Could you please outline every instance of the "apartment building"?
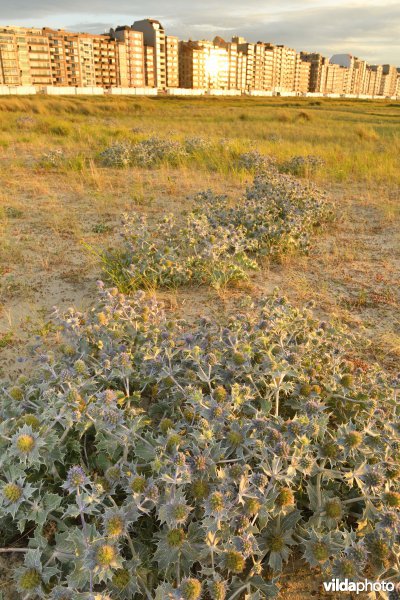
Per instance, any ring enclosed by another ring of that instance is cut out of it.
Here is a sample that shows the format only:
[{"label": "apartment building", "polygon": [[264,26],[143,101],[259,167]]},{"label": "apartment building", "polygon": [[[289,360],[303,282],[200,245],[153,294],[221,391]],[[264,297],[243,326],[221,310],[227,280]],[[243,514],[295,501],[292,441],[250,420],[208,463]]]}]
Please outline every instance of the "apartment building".
[{"label": "apartment building", "polygon": [[52,81],[52,85],[59,86],[83,86],[81,67],[79,47],[79,35],[69,32],[61,30],[53,30],[45,27],[42,31],[42,36],[48,39],[49,44]]},{"label": "apartment building", "polygon": [[397,80],[397,68],[392,65],[386,64],[382,66],[382,77],[381,81],[380,92],[379,92],[381,96],[389,97],[394,96],[396,92]]},{"label": "apartment building", "polygon": [[114,29],[110,29],[110,38],[117,42],[119,69],[119,85],[122,87],[144,87],[146,83],[145,78],[145,68],[144,45],[143,33],[139,31],[134,31],[131,27],[125,26],[121,26]]},{"label": "apartment building", "polygon": [[43,37],[40,29],[29,29],[21,27],[11,27],[7,26],[0,29],[0,81],[5,85],[46,85],[51,84],[51,73],[49,43],[47,38]]},{"label": "apartment building", "polygon": [[294,91],[300,93],[308,93],[310,86],[310,80],[311,64],[301,59],[301,56],[298,52],[296,55],[296,64],[294,86]]},{"label": "apartment building", "polygon": [[[18,56],[17,37],[14,31],[0,30],[0,85],[4,85],[15,86],[22,85],[22,79],[20,70]],[[27,84],[29,85],[30,81],[29,78]]]},{"label": "apartment building", "polygon": [[323,93],[323,66],[327,59],[319,53],[300,52],[300,56],[301,60],[310,64],[309,87],[309,91],[313,93]]},{"label": "apartment building", "polygon": [[242,58],[240,62],[240,70],[238,73],[238,89],[244,90],[248,90],[252,89],[254,77],[255,48],[255,45],[247,42],[244,38],[235,35],[232,39],[232,43],[237,44],[238,53],[242,54]]},{"label": "apartment building", "polygon": [[108,35],[92,35],[93,47],[93,53],[95,70],[95,83],[96,87],[110,88],[119,86],[119,75],[118,53],[117,44]]},{"label": "apartment building", "polygon": [[179,84],[181,88],[200,89],[206,89],[206,53],[201,42],[188,40],[187,42],[181,41],[179,44],[179,54],[180,58],[179,63]]},{"label": "apartment building", "polygon": [[179,86],[179,39],[174,36],[166,36],[166,86],[170,88]]},{"label": "apartment building", "polygon": [[264,44],[264,64],[263,81],[262,90],[270,91],[273,89],[274,75],[275,48],[275,46],[269,43]]},{"label": "apartment building", "polygon": [[344,93],[357,95],[362,93],[365,88],[365,83],[367,64],[364,60],[357,58],[350,54],[339,54],[332,56],[330,63],[335,64],[347,69],[347,76],[344,85]]},{"label": "apartment building", "polygon": [[239,84],[239,67],[238,60],[239,56],[238,47],[237,43],[231,42],[227,42],[222,38],[220,36],[216,36],[213,41],[214,46],[224,49],[227,54],[228,58],[228,81],[227,83],[228,89],[240,89]]},{"label": "apartment building", "polygon": [[167,87],[167,71],[166,48],[166,36],[165,31],[160,22],[154,19],[145,19],[133,22],[132,29],[143,33],[144,45],[153,49],[153,60],[151,64],[151,52],[146,50],[145,57],[145,62],[149,61],[146,67],[148,74],[148,80],[151,81],[151,71],[154,70],[154,86],[163,89]]},{"label": "apartment building", "polygon": [[285,92],[290,91],[294,91],[296,74],[297,52],[293,49],[287,47],[283,45],[276,45],[274,53],[274,68],[273,87],[277,92],[281,91]]},{"label": "apartment building", "polygon": [[329,62],[327,58],[322,66],[321,86],[323,91],[322,93],[343,95],[341,94],[348,93],[344,90],[348,89],[348,70],[346,67]]},{"label": "apartment building", "polygon": [[363,60],[356,57],[354,60],[352,73],[351,74],[351,94],[362,94],[365,87],[365,83],[367,67],[367,63]]},{"label": "apartment building", "polygon": [[37,86],[43,86],[52,85],[53,81],[52,77],[51,60],[49,39],[45,36],[43,34],[41,29],[30,29],[26,31],[26,43],[28,51],[29,61],[29,67],[32,85]]},{"label": "apartment building", "polygon": [[382,70],[383,70],[381,65],[367,65],[365,77],[363,93],[367,95],[374,96],[379,95],[380,91],[381,84],[382,78]]},{"label": "apartment building", "polygon": [[156,87],[155,66],[155,52],[153,47],[144,45],[144,54],[145,76],[145,83],[146,87]]},{"label": "apartment building", "polygon": [[95,65],[94,42],[93,37],[88,34],[79,34],[78,39],[81,74],[82,87],[96,87],[96,72]]},{"label": "apartment building", "polygon": [[299,52],[286,46],[263,42],[251,43],[236,35],[229,42],[218,36],[212,41],[207,40],[180,42],[176,36],[167,36],[161,23],[154,19],[143,19],[131,25],[109,30],[109,34],[97,34],[77,33],[47,28],[0,27],[0,85],[15,86],[26,85],[43,86],[124,87],[144,87],[173,88],[178,86],[197,89],[248,90],[274,90],[279,93],[362,94],[373,96],[393,96],[399,93],[399,70],[393,65],[368,65],[365,61],[350,54],[335,54],[330,60],[318,53]]},{"label": "apartment building", "polygon": [[215,89],[228,90],[230,80],[232,75],[230,69],[228,48],[216,43],[205,40],[198,41],[180,42],[180,86],[185,88],[202,89]]}]

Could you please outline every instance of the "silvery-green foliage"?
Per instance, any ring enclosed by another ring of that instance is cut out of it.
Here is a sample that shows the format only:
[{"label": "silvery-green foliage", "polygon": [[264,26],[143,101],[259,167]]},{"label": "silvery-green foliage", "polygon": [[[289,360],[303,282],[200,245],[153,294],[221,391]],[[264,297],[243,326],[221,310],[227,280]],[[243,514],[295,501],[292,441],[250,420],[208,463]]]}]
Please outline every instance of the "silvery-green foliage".
[{"label": "silvery-green foliage", "polygon": [[297,176],[303,176],[312,174],[320,168],[325,165],[325,161],[320,157],[312,155],[308,155],[306,156],[295,156],[283,164],[281,168],[282,171]]},{"label": "silvery-green foliage", "polygon": [[124,292],[139,289],[164,287],[169,288],[192,284],[207,284],[218,289],[247,278],[249,271],[258,268],[257,260],[263,257],[272,258],[295,251],[308,252],[311,236],[318,227],[334,218],[333,206],[322,192],[311,185],[307,185],[288,175],[280,174],[274,169],[260,173],[246,193],[245,197],[234,203],[224,196],[218,196],[209,191],[197,194],[194,208],[183,221],[172,215],[152,226],[142,216],[125,215],[123,232],[124,246],[123,254],[113,252],[104,254],[103,259],[108,277]]},{"label": "silvery-green foliage", "polygon": [[187,151],[180,142],[172,140],[167,140],[154,136],[136,143],[127,141],[114,143],[100,154],[100,160],[104,166],[119,168],[130,166],[148,167],[147,168],[156,166],[165,161],[171,164],[177,164],[183,158],[187,156]]},{"label": "silvery-green foliage", "polygon": [[276,169],[276,159],[272,156],[262,154],[257,151],[251,151],[246,153],[240,154],[238,162],[239,168],[250,171],[260,173]]},{"label": "silvery-green foliage", "polygon": [[165,161],[171,164],[178,164],[181,159],[187,156],[186,148],[178,141],[163,139],[155,136],[137,143],[133,146],[132,155],[132,163],[137,166],[144,167],[151,167],[156,166],[162,162]]},{"label": "silvery-green foliage", "polygon": [[185,149],[188,154],[192,154],[201,151],[206,151],[212,147],[210,140],[206,138],[198,136],[191,137],[187,137],[184,142]]},{"label": "silvery-green foliage", "polygon": [[320,567],[329,576],[397,580],[399,576],[400,493],[399,489],[400,427],[396,397],[399,381],[392,381],[370,364],[357,368],[357,342],[348,331],[314,319],[309,309],[294,309],[278,295],[254,305],[249,303],[222,323],[203,317],[190,325],[167,316],[160,305],[140,291],[131,299],[99,283],[99,302],[85,314],[71,309],[65,316],[55,315],[61,336],[59,349],[53,354],[38,346],[39,362],[35,374],[2,386],[0,433],[0,529],[3,542],[10,546],[24,533],[29,552],[15,574],[17,589],[26,598],[179,598],[268,598],[276,593],[277,578],[287,562],[300,551],[311,567]]},{"label": "silvery-green foliage", "polygon": [[103,165],[109,167],[119,168],[123,168],[129,166],[132,161],[133,149],[133,145],[129,142],[118,142],[114,143],[100,154],[100,158]]},{"label": "silvery-green foliage", "polygon": [[40,161],[40,165],[46,167],[59,167],[63,162],[65,158],[65,154],[63,148],[59,148],[55,149],[52,149],[44,153],[41,157]]}]

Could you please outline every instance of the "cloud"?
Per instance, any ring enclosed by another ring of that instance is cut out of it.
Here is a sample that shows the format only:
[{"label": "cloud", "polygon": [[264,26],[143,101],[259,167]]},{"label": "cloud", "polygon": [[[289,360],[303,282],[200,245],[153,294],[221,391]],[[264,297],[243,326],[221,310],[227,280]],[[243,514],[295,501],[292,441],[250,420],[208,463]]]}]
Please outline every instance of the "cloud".
[{"label": "cloud", "polygon": [[389,62],[396,63],[400,55],[400,6],[397,0],[367,0],[350,2],[346,0],[269,0],[261,9],[259,0],[222,0],[217,4],[208,0],[189,4],[186,0],[171,0],[167,3],[159,0],[147,0],[144,13],[143,2],[132,0],[119,0],[117,6],[108,0],[68,0],[68,13],[64,0],[0,0],[0,11],[2,23],[40,26],[65,27],[78,31],[101,32],[118,24],[131,24],[134,20],[150,16],[160,19],[170,33],[185,39],[193,37],[211,38],[219,33],[229,38],[232,33],[243,35],[251,41],[260,40],[286,44],[299,50],[317,50],[328,56],[337,52],[349,52],[373,62]]}]

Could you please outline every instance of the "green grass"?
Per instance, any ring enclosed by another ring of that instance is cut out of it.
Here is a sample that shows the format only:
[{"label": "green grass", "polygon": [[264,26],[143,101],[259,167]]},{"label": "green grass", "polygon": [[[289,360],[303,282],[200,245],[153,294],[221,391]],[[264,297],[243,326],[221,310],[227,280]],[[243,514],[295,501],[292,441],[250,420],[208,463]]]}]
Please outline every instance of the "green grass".
[{"label": "green grass", "polygon": [[[236,173],[231,151],[221,150],[220,139],[226,140],[235,152],[244,152],[254,148],[261,152],[274,155],[282,162],[295,155],[314,154],[324,159],[327,165],[314,176],[320,182],[351,182],[400,183],[398,157],[400,153],[400,104],[389,101],[373,101],[320,99],[238,98],[142,98],[59,98],[35,97],[31,98],[0,98],[1,123],[0,128],[0,150],[7,156],[11,144],[16,153],[31,150],[34,156],[41,148],[62,147],[70,158],[64,168],[82,172],[84,161],[92,159],[112,142],[125,139],[134,142],[155,135],[181,140],[188,136],[201,136],[214,142],[213,148],[206,152],[195,153],[184,165],[209,172]],[[29,115],[34,121],[24,128],[20,120]]]}]

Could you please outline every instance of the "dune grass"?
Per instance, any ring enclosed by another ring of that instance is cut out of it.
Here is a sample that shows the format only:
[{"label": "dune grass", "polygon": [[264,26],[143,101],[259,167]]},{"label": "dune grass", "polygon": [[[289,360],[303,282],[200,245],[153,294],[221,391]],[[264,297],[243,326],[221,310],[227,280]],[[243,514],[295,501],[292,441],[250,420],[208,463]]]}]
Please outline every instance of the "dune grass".
[{"label": "dune grass", "polygon": [[13,152],[24,156],[29,150],[33,156],[50,147],[63,148],[68,156],[67,169],[80,170],[110,143],[121,140],[136,142],[153,135],[165,137],[179,141],[188,136],[200,136],[213,142],[210,150],[197,152],[185,161],[185,165],[197,169],[235,175],[236,168],[231,155],[253,149],[275,156],[278,161],[284,161],[295,155],[315,154],[325,160],[326,166],[315,175],[322,182],[349,182],[400,183],[398,157],[400,153],[400,112],[397,104],[390,101],[358,101],[323,99],[227,99],[197,98],[193,99],[149,98],[138,99],[120,98],[59,98],[35,97],[30,98],[5,98],[0,101],[0,147],[6,156]]}]

